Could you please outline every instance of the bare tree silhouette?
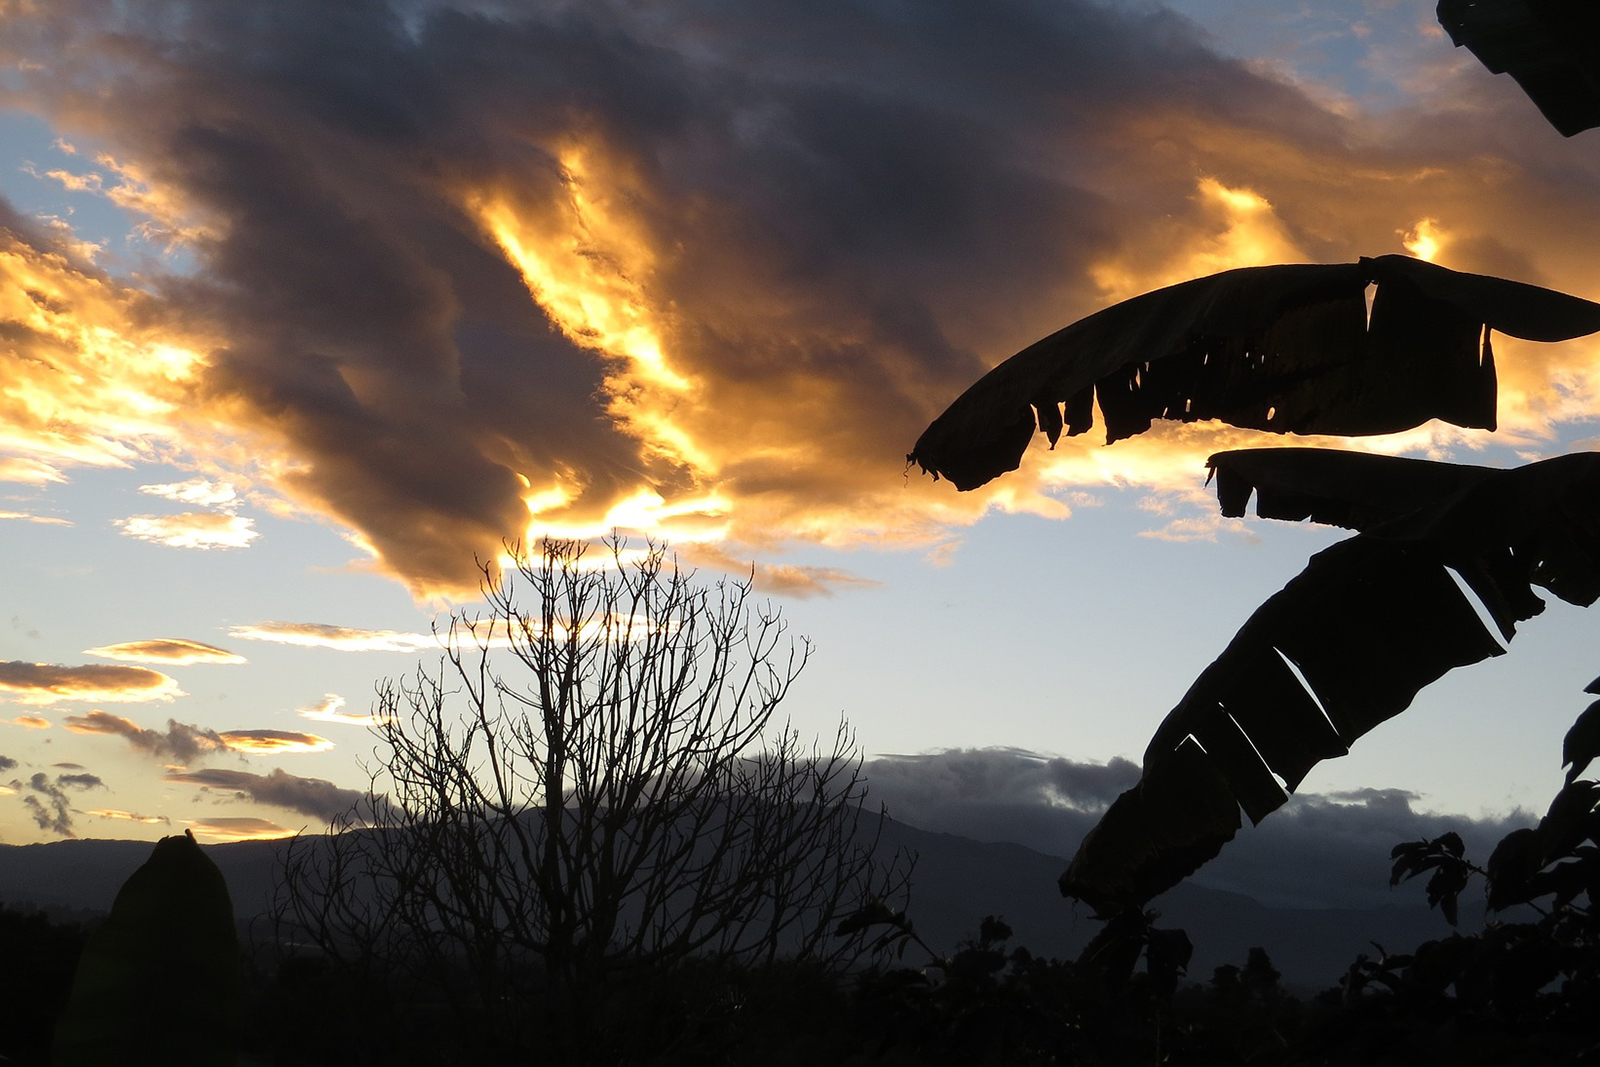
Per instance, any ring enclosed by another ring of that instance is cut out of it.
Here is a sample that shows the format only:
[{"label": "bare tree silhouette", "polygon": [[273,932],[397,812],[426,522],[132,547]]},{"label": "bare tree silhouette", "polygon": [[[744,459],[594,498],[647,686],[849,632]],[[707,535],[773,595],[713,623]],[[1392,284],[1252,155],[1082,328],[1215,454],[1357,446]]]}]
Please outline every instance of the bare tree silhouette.
[{"label": "bare tree silhouette", "polygon": [[774,713],[810,655],[809,643],[791,640],[778,612],[752,604],[749,580],[701,587],[656,544],[634,553],[614,538],[603,555],[571,542],[546,542],[535,557],[514,549],[507,569],[482,568],[487,614],[453,616],[440,669],[379,686],[376,763],[366,801],[328,836],[302,837],[288,849],[274,906],[280,940],[310,941],[341,963],[445,994],[486,1051],[581,1045],[590,1061],[627,1058],[598,1052],[650,1015],[642,1006],[709,968],[797,960],[836,969],[865,952],[866,934],[836,934],[841,920],[873,903],[906,897],[910,862],[876,854],[882,815],[864,812],[865,785],[853,736],[842,723],[830,746],[809,748]]}]

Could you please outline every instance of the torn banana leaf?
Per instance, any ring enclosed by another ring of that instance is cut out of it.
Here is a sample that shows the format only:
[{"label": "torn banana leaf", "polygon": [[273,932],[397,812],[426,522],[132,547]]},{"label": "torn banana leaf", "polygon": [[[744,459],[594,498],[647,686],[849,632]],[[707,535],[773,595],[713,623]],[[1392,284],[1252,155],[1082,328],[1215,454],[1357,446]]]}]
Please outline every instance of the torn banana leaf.
[{"label": "torn banana leaf", "polygon": [[[1496,380],[1490,331],[1536,341],[1564,340],[1600,330],[1600,304],[1523,283],[1454,271],[1406,256],[1387,255],[1347,264],[1246,267],[1156,290],[1105,309],[1035,343],[993,369],[953,402],[920,436],[907,460],[967,491],[1017,467],[1036,429],[1054,443],[1091,428],[1096,400],[1105,419],[1107,443],[1144,432],[1155,419],[1190,421],[1217,419],[1235,426],[1296,434],[1369,435],[1401,431],[1435,418],[1466,427],[1493,429],[1496,424]],[[1365,289],[1376,283],[1369,319]]]},{"label": "torn banana leaf", "polygon": [[[1082,844],[1059,885],[1106,916],[1146,903],[1215,856],[1241,825],[1240,810],[1256,823],[1282,804],[1318,761],[1345,754],[1354,740],[1407,708],[1418,691],[1448,671],[1504,652],[1449,572],[1459,573],[1507,641],[1520,623],[1545,607],[1533,585],[1583,607],[1600,597],[1600,453],[1576,453],[1509,470],[1464,469],[1461,488],[1314,555],[1305,570],[1260,607],[1161,724],[1145,754],[1142,781],[1117,799]],[[1322,463],[1327,498],[1343,477],[1335,462]],[[1384,464],[1398,481],[1418,477],[1413,468]],[[1274,475],[1272,457],[1255,457],[1260,470]],[[1349,457],[1352,464],[1365,466],[1370,457]]]},{"label": "torn banana leaf", "polygon": [[1214,479],[1223,516],[1243,517],[1253,493],[1258,517],[1291,521],[1309,521],[1362,531],[1437,503],[1498,472],[1493,468],[1330,449],[1289,447],[1241,449],[1213,454],[1206,462]]}]

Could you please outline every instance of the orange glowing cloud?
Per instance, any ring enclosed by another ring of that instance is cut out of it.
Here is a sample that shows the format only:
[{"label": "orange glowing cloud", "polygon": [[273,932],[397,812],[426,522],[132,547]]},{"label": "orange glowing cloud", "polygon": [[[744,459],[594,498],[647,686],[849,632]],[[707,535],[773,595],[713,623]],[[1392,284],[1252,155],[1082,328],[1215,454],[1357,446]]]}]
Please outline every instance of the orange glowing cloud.
[{"label": "orange glowing cloud", "polygon": [[129,719],[96,710],[84,716],[68,716],[63,725],[72,733],[121,736],[136,748],[157,758],[177,760],[180,767],[214,752],[225,751],[268,755],[327,751],[335,747],[332,741],[314,734],[272,729],[247,729],[222,732],[169,720],[166,732],[145,728]]},{"label": "orange glowing cloud", "polygon": [[199,642],[185,639],[156,639],[121,643],[84,650],[84,654],[125,661],[185,665],[205,663],[238,664],[248,662],[245,658],[234,653]]},{"label": "orange glowing cloud", "polygon": [[194,342],[168,324],[169,317],[155,298],[92,272],[43,240],[30,242],[0,219],[0,318],[10,323],[7,348],[0,355],[0,449],[10,454],[8,476],[32,481],[59,480],[62,467],[122,465],[150,456],[155,445],[181,436],[181,412],[205,363]]},{"label": "orange glowing cloud", "polygon": [[1135,246],[1092,267],[1090,272],[1107,305],[1168,285],[1238,267],[1300,262],[1309,258],[1266,198],[1248,187],[1231,187],[1210,176],[1199,178],[1194,202],[1199,206],[1198,227],[1190,220],[1159,219],[1151,230],[1138,235]]},{"label": "orange glowing cloud", "polygon": [[516,268],[538,304],[573,342],[609,357],[614,362],[605,382],[608,413],[661,457],[708,475],[714,472],[716,461],[672,415],[676,404],[694,392],[697,384],[674,369],[664,345],[669,311],[650,285],[658,257],[652,236],[633,216],[633,206],[645,189],[617,172],[617,163],[597,160],[596,146],[571,145],[561,151],[562,195],[535,211],[502,194],[469,193],[465,204]]},{"label": "orange glowing cloud", "polygon": [[36,485],[65,481],[64,477],[59,469],[49,464],[36,460],[11,457],[0,457],[0,482],[9,482]]},{"label": "orange glowing cloud", "polygon": [[228,748],[235,751],[268,755],[317,752],[328,751],[335,747],[332,741],[314,734],[268,729],[222,731],[220,736]]},{"label": "orange glowing cloud", "polygon": [[32,715],[21,715],[6,721],[13,725],[20,726],[29,729],[48,729],[52,726],[49,721],[41,717]]},{"label": "orange glowing cloud", "polygon": [[1443,243],[1446,238],[1437,221],[1429,216],[1419,220],[1416,225],[1401,234],[1402,244],[1408,253],[1415,257],[1428,262],[1436,262]]},{"label": "orange glowing cloud", "polygon": [[68,666],[9,661],[0,663],[0,695],[25,704],[49,704],[65,701],[135,702],[168,701],[184,695],[173,678],[146,668],[96,665]]},{"label": "orange glowing cloud", "polygon": [[[767,265],[722,254],[717,291],[695,294],[715,305],[714,316],[757,357],[761,376],[729,377],[707,345],[709,337],[674,284],[703,285],[702,276],[686,279],[679,255],[665,253],[642,212],[654,197],[635,169],[595,146],[564,151],[561,195],[541,202],[502,192],[470,191],[463,201],[521,276],[533,300],[570,339],[607,357],[606,410],[619,428],[637,438],[651,461],[670,464],[678,484],[669,496],[660,481],[596,499],[582,480],[558,473],[554,481],[525,473],[526,537],[593,538],[611,530],[653,533],[704,553],[723,540],[761,547],[791,537],[831,544],[923,544],[941,539],[947,521],[970,522],[992,507],[1064,516],[1066,507],[1020,486],[998,487],[955,501],[886,478],[905,448],[881,417],[880,400],[806,367],[805,348],[828,355],[864,347],[863,324],[800,316],[793,304],[758,289]],[[774,591],[802,594],[819,590],[815,577],[780,568],[767,575]],[[851,576],[836,572],[828,581],[849,583]]]},{"label": "orange glowing cloud", "polygon": [[284,827],[265,819],[250,817],[214,817],[206,820],[182,820],[185,824],[192,828],[196,836],[215,842],[220,842],[279,839],[294,836],[298,831]]}]

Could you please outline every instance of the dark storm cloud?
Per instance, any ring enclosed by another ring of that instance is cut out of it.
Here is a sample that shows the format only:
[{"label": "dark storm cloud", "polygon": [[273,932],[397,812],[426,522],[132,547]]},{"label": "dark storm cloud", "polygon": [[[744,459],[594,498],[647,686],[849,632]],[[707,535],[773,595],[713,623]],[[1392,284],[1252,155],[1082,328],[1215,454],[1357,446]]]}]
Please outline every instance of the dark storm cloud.
[{"label": "dark storm cloud", "polygon": [[[733,505],[734,535],[759,543],[778,530],[816,537],[857,523],[925,537],[921,486],[908,494],[892,475],[923,422],[999,354],[1093,297],[1086,271],[1135,209],[1106,196],[1125,116],[1198,95],[1228,121],[1298,131],[1339,127],[1293,92],[1204,51],[1185,22],[1162,12],[1124,13],[1084,3],[937,4],[902,10],[864,2],[677,5],[648,11],[623,3],[521,5],[470,11],[423,4],[405,21],[388,4],[297,2],[253,6],[53,4],[10,28],[18,51],[43,60],[27,77],[34,100],[135,162],[172,211],[197,227],[198,274],[166,283],[169,299],[224,337],[200,385],[207,402],[244,426],[277,434],[300,462],[280,487],[357,528],[391,568],[420,587],[471,581],[471,560],[527,524],[519,473],[541,488],[559,479],[589,519],[644,486],[670,499],[715,490]],[[543,314],[472,206],[497,198],[552,242],[589,241],[578,253],[636,300],[689,389],[675,398],[575,343]],[[612,213],[566,234],[574,187]],[[1169,176],[1179,201],[1192,195],[1192,172]],[[940,503],[974,515],[982,502]],[[664,419],[692,445],[674,444]]]},{"label": "dark storm cloud", "polygon": [[19,764],[16,759],[0,755],[0,771],[5,771],[13,769]]},{"label": "dark storm cloud", "polygon": [[59,775],[56,778],[56,784],[64,788],[84,789],[105,788],[105,784],[98,776],[87,773]]},{"label": "dark storm cloud", "polygon": [[[417,592],[474,583],[473,562],[528,526],[527,493],[540,498],[539,522],[610,525],[609,506],[649,490],[748,547],[790,539],[929,543],[995,504],[1053,514],[1036,462],[998,488],[964,496],[895,475],[922,425],[994,361],[1114,298],[1260,257],[1341,260],[1398,249],[1402,231],[1435,218],[1458,267],[1600,278],[1590,262],[1600,223],[1586,206],[1599,163],[1496,102],[1492,76],[1461,66],[1441,38],[1436,99],[1363,117],[1209,51],[1192,24],[1155,6],[1033,0],[895,5],[860,0],[571,4],[313,3],[226,5],[60,0],[11,16],[4,44],[19,62],[17,100],[58,118],[62,134],[96,137],[142,177],[137,203],[185,238],[199,269],[158,284],[167,313],[213,340],[185,405],[283,450],[264,475],[295,500],[344,522]],[[1186,485],[1216,442],[1193,433],[1123,445],[1114,478]],[[1551,367],[1508,373],[1506,426],[1539,424]],[[1054,460],[1067,477],[1103,482],[1086,438],[1063,443]]]},{"label": "dark storm cloud", "polygon": [[[1255,828],[1246,824],[1218,856],[1190,878],[1198,884],[1240,892],[1272,905],[1311,907],[1375,907],[1393,903],[1410,888],[1389,890],[1390,849],[1399,842],[1436,837],[1450,829],[1462,834],[1472,859],[1482,864],[1502,836],[1514,828],[1535,823],[1537,816],[1522,812],[1490,819],[1415,810],[1416,796],[1403,790],[1373,788],[1343,793],[1298,795]],[[979,840],[1015,842],[1068,859],[1111,801],[1139,779],[1139,766],[1123,758],[1100,764],[1044,757],[1018,749],[979,749],[879,758],[865,766],[872,802],[885,805],[891,817],[926,830],[953,833]]]},{"label": "dark storm cloud", "polygon": [[232,794],[236,798],[283,808],[328,821],[350,812],[363,797],[359,791],[341,788],[326,780],[300,777],[275,769],[265,776],[242,771],[218,769],[205,769],[167,774],[163,780],[171,783],[195,785],[203,789]]}]

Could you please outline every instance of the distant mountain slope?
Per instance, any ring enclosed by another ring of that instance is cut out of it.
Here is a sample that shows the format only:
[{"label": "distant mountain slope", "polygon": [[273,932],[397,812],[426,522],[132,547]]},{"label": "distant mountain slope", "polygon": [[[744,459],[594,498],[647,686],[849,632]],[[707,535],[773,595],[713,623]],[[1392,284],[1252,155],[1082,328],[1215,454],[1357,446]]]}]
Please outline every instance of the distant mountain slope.
[{"label": "distant mountain slope", "polygon": [[[1424,940],[1445,936],[1449,929],[1437,912],[1428,908],[1421,891],[1397,892],[1395,905],[1369,909],[1270,908],[1245,895],[1186,883],[1157,899],[1151,906],[1162,914],[1158,925],[1186,930],[1196,949],[1188,975],[1203,982],[1223,963],[1244,964],[1250,946],[1264,946],[1287,982],[1304,990],[1319,990],[1335,984],[1359,952],[1375,956],[1374,941],[1395,952],[1408,950]],[[1087,909],[1062,897],[1055,884],[1067,861],[1012,843],[987,844],[948,834],[932,833],[893,823],[885,829],[885,842],[919,852],[910,913],[920,934],[938,948],[975,936],[980,919],[987,914],[1001,915],[1015,932],[1012,942],[1042,956],[1073,958],[1100,928]],[[1483,913],[1463,900],[1462,929],[1473,929]]]},{"label": "distant mountain slope", "polygon": [[[1001,915],[1014,931],[1012,946],[1023,946],[1038,955],[1061,958],[1074,957],[1099,928],[1085,909],[1061,897],[1055,883],[1067,861],[1012,843],[986,843],[891,822],[885,824],[882,845],[918,853],[910,915],[921,937],[943,952],[975,934],[982,917]],[[1306,990],[1332,985],[1359,952],[1374,953],[1372,941],[1398,952],[1448,931],[1438,914],[1427,909],[1420,892],[1404,895],[1392,908],[1319,910],[1269,908],[1244,895],[1185,884],[1155,901],[1164,926],[1184,928],[1197,948],[1189,975],[1204,982],[1221,963],[1242,964],[1250,946],[1264,946],[1287,982]],[[121,883],[148,857],[152,846],[147,841],[73,840],[22,846],[0,845],[0,902],[107,912]],[[227,881],[241,922],[266,910],[281,842],[257,841],[205,846]],[[1463,913],[1463,925],[1469,929],[1478,916]],[[908,952],[906,963],[920,962]]]}]

